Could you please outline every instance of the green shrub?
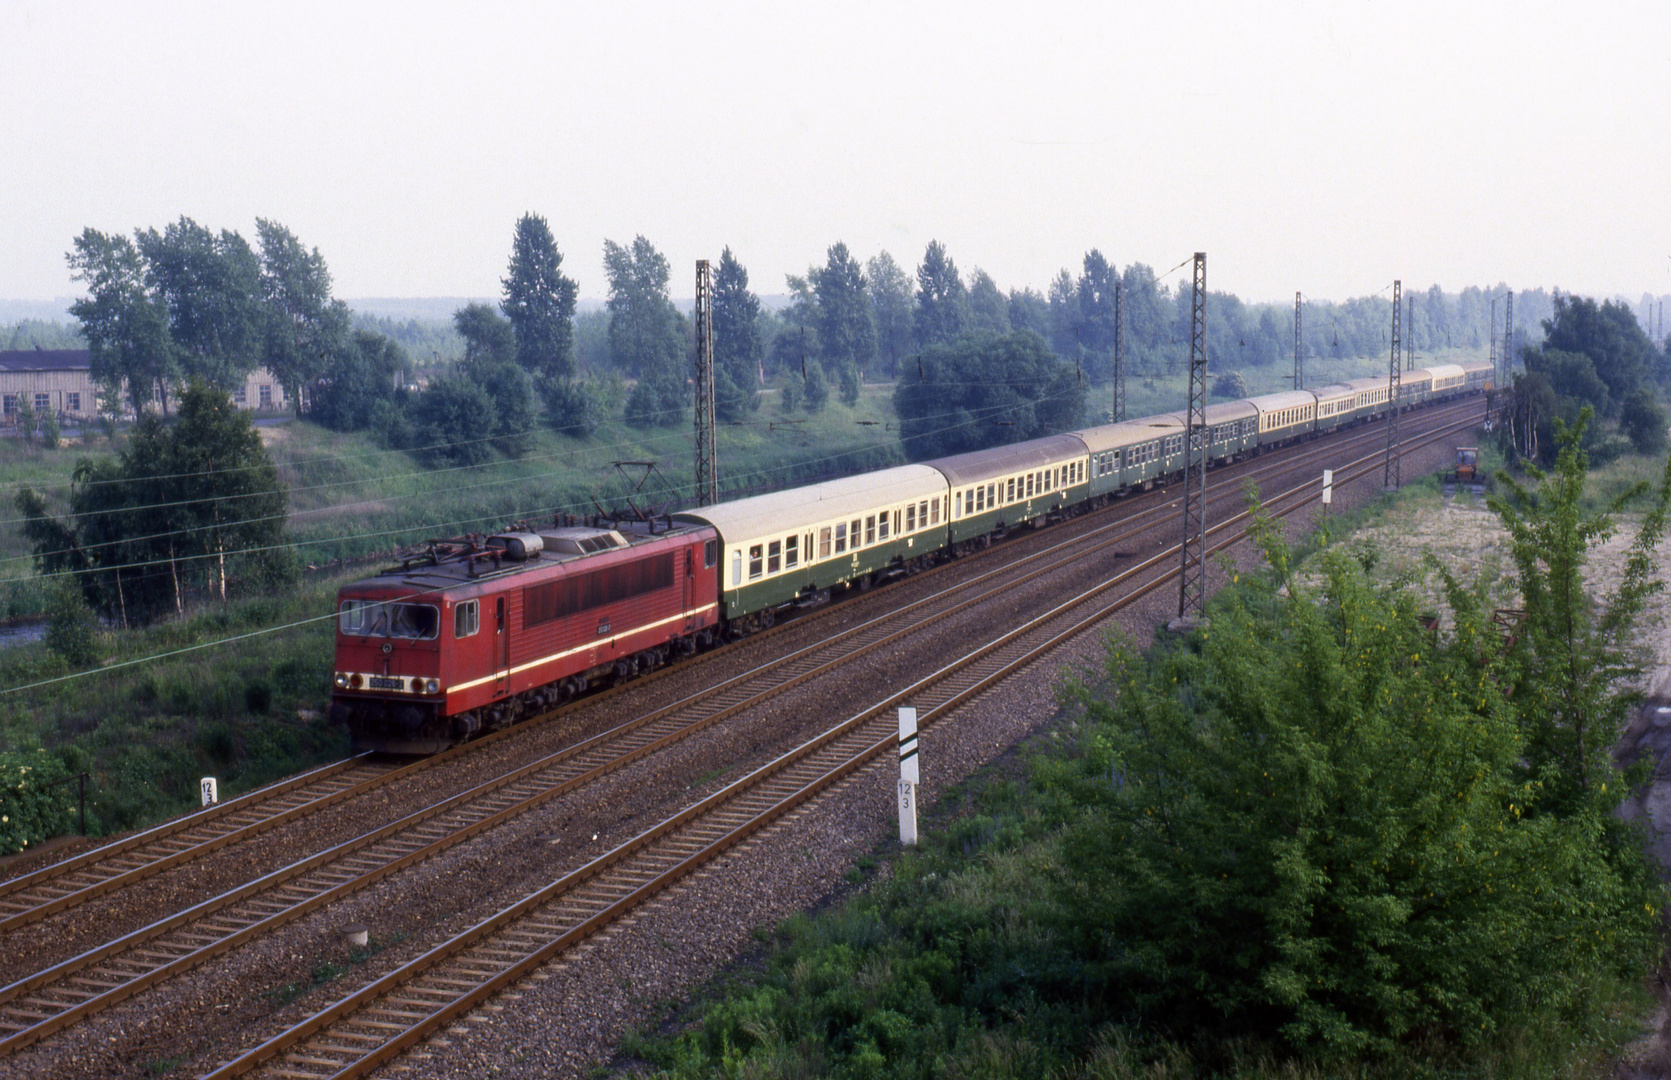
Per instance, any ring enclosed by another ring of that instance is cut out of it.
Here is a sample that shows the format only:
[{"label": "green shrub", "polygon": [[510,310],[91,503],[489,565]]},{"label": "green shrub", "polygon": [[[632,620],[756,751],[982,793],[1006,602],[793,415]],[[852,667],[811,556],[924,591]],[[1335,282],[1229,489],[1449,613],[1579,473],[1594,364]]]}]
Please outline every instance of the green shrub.
[{"label": "green shrub", "polygon": [[61,760],[43,749],[32,752],[0,752],[0,853],[12,853],[24,851],[58,834],[67,824],[67,813],[73,802],[70,784],[59,783],[69,776]]},{"label": "green shrub", "polygon": [[59,579],[50,587],[47,630],[44,638],[48,649],[60,656],[75,670],[92,667],[98,660],[97,636],[98,632],[97,619],[89,608],[79,588],[66,579]]}]

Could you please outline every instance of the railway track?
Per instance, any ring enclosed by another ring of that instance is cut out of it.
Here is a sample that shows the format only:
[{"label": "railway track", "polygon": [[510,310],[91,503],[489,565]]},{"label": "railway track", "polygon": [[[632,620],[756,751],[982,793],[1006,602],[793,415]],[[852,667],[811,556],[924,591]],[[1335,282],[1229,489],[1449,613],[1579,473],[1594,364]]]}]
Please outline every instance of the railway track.
[{"label": "railway track", "polygon": [[[677,741],[914,632],[923,625],[993,599],[995,594],[1111,547],[1152,526],[1148,519],[1169,511],[1166,502],[1092,530],[918,600],[666,707],[477,786],[165,918],[0,989],[0,1055],[7,1055],[157,984],[419,862]],[[1254,471],[1291,470],[1304,463],[1286,455]],[[325,804],[315,797],[288,814]],[[1337,441],[1312,453],[1341,453]],[[342,773],[344,762],[317,772]]]},{"label": "railway track", "polygon": [[[1164,502],[1122,520],[1106,524],[920,599],[677,702],[287,866],[0,989],[0,1056],[6,1055],[404,869],[798,685],[915,632],[924,625],[983,603],[1022,583],[1115,546],[1152,526],[1152,517],[1169,512]],[[1295,469],[1304,464],[1287,455],[1255,472]],[[1221,485],[1220,498],[1239,502],[1240,494]],[[1316,452],[1340,453],[1339,442]]]},{"label": "railway track", "polygon": [[[0,935],[256,836],[318,810],[362,796],[387,784],[446,763],[568,712],[567,706],[420,761],[401,763],[364,754],[339,761],[90,851],[0,883]],[[1342,446],[1385,429],[1378,423],[1326,444],[1303,444],[1269,464],[1257,464],[1250,470],[1253,475],[1295,467],[1297,459],[1338,453]],[[608,688],[588,699],[593,704],[629,687],[671,674],[665,670],[622,686]],[[1167,500],[1138,511],[1133,521],[1166,511],[1175,500]],[[1427,415],[1439,419],[1447,410],[1468,410],[1467,399],[1458,405],[1442,406]],[[759,639],[781,628],[754,635]]]},{"label": "railway track", "polygon": [[[295,1079],[362,1076],[470,1012],[515,982],[790,811],[896,747],[895,706],[915,702],[921,726],[928,726],[1015,672],[1177,576],[1172,546],[989,642],[930,675],[873,703],[868,708],[584,865],[206,1075],[209,1080],[259,1073]],[[1315,483],[1305,483],[1264,500],[1273,516],[1288,516],[1318,498]],[[1245,537],[1246,511],[1212,526],[1209,554],[1223,550]],[[1379,454],[1370,454],[1344,467],[1341,484],[1379,469]],[[1427,433],[1419,442],[1435,441],[1473,422]]]}]

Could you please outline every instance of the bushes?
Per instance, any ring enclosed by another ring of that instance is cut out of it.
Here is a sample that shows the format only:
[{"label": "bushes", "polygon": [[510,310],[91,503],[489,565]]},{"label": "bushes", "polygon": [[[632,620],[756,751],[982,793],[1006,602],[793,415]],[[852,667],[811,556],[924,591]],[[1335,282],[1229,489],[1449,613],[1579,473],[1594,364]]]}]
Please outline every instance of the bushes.
[{"label": "bushes", "polygon": [[39,844],[62,831],[68,822],[68,812],[73,803],[71,786],[61,783],[69,775],[60,759],[44,750],[0,753],[0,855],[20,852]]}]

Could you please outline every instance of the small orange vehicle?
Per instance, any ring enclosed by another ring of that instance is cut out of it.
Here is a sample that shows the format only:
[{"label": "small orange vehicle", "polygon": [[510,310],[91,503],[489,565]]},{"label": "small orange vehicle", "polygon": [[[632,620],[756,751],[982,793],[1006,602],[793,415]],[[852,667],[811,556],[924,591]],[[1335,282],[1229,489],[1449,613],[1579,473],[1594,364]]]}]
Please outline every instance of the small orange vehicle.
[{"label": "small orange vehicle", "polygon": [[1459,483],[1467,482],[1471,483],[1478,480],[1478,456],[1479,452],[1477,447],[1458,447],[1456,451],[1456,467],[1452,475],[1452,481]]}]

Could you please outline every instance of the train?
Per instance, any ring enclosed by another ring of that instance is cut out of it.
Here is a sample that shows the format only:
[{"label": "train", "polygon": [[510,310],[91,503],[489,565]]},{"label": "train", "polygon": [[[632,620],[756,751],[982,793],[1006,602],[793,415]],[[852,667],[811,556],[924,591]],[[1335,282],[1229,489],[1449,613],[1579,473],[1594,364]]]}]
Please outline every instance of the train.
[{"label": "train", "polygon": [[[599,685],[620,683],[686,655],[768,628],[780,617],[986,547],[1017,528],[1039,526],[1097,508],[1122,495],[1183,478],[1187,414],[1175,411],[674,512],[635,515],[553,516],[549,525],[520,525],[499,534],[432,541],[381,572],[339,589],[331,718],[348,729],[357,748],[400,754],[432,754],[570,700]],[[1383,416],[1391,398],[1387,378],[1370,378],[1207,405],[1205,459],[1210,467]],[[1409,408],[1491,389],[1492,364],[1476,362],[1432,366],[1402,374],[1400,400]]]}]

